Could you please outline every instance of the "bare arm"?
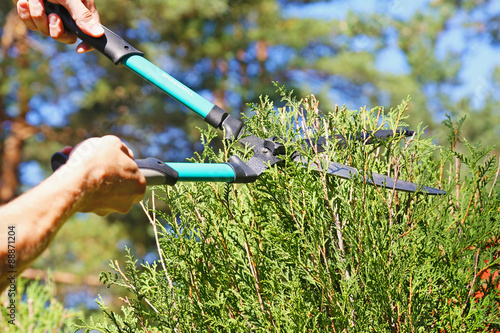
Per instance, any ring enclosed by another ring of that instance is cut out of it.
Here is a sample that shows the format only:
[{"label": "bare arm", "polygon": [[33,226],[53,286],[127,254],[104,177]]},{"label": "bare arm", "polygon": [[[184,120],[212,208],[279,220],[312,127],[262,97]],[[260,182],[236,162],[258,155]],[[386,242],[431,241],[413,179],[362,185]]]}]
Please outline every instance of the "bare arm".
[{"label": "bare arm", "polygon": [[132,205],[141,199],[145,190],[145,180],[133,160],[131,151],[116,137],[108,136],[98,139],[89,139],[75,149],[67,164],[63,166],[41,184],[4,206],[0,208],[0,267],[0,292],[10,283],[7,279],[13,269],[9,266],[8,235],[9,227],[14,225],[15,235],[15,269],[17,276],[26,268],[44,251],[53,239],[59,229],[71,215],[77,212],[93,212],[100,215],[105,215],[116,211],[124,213],[128,211]]}]

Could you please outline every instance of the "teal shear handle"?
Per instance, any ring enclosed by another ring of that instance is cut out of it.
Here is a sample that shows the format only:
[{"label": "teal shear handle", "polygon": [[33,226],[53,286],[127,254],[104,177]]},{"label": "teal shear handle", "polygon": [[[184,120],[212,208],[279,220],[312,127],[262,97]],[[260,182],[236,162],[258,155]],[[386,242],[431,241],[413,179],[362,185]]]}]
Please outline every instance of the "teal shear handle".
[{"label": "teal shear handle", "polygon": [[214,163],[210,164],[190,163],[174,163],[164,162],[158,159],[149,157],[151,158],[135,160],[141,172],[145,177],[147,185],[175,185],[177,181],[189,181],[193,182],[198,181],[227,182],[235,182],[235,168],[229,163]]},{"label": "teal shear handle", "polygon": [[177,162],[163,162],[158,159],[150,157],[150,158],[136,160],[139,169],[146,178],[147,185],[175,185],[177,181],[184,182],[214,182],[237,183],[247,183],[255,181],[257,177],[253,170],[246,165],[242,160],[233,155],[228,163],[199,163]]},{"label": "teal shear handle", "polygon": [[[242,160],[233,155],[228,163],[202,163],[164,162],[156,158],[148,158],[135,160],[141,173],[145,176],[147,185],[175,185],[178,181],[185,182],[207,181],[212,182],[241,183],[248,183],[256,180],[257,176],[253,170],[245,164]],[[53,172],[68,161],[69,156],[61,152],[56,152],[51,159],[51,165]]]},{"label": "teal shear handle", "polygon": [[214,107],[214,105],[204,98],[153,64],[142,56],[138,55],[132,55],[124,58],[120,63],[125,66],[169,95],[173,98],[193,111],[203,118],[206,118],[207,116]]},{"label": "teal shear handle", "polygon": [[168,74],[144,58],[142,53],[109,29],[103,26],[105,32],[103,36],[97,38],[86,35],[76,24],[69,13],[63,6],[44,1],[45,9],[47,15],[53,13],[58,15],[61,19],[66,30],[74,34],[83,41],[105,55],[116,64],[121,64],[151,83],[170,96],[196,113],[212,126],[226,131],[226,138],[230,139],[239,137],[242,132],[243,125],[241,121],[231,116],[225,111],[207,100]]}]

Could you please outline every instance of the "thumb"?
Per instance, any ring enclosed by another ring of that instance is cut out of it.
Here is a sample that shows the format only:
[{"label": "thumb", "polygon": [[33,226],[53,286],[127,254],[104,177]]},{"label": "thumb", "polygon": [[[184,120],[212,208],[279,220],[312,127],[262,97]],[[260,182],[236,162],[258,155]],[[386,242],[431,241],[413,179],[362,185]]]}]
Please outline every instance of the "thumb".
[{"label": "thumb", "polygon": [[[99,22],[95,18],[89,9],[83,4],[81,0],[56,0],[67,9],[75,21],[77,25],[84,33],[93,37],[99,37],[104,34],[104,30]],[[96,15],[97,19],[99,17]]]}]

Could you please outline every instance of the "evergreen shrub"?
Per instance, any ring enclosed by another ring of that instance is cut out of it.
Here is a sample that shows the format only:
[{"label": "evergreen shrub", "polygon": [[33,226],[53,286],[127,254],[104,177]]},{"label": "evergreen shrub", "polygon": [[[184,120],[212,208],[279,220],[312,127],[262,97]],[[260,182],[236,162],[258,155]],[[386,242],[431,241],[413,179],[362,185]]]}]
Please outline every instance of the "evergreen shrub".
[{"label": "evergreen shrub", "polygon": [[[62,333],[75,331],[73,324],[77,323],[77,318],[81,317],[82,313],[66,308],[54,296],[54,284],[50,280],[44,283],[38,281],[30,281],[22,278],[16,281],[16,293],[8,290],[0,296],[0,302],[2,305],[0,308],[0,331],[3,333],[20,333],[57,332]],[[9,306],[13,300],[15,308],[13,319],[10,315]],[[13,298],[9,297],[9,293],[15,294]]]},{"label": "evergreen shrub", "polygon": [[[126,293],[121,314],[110,311],[100,302],[107,319],[103,322],[86,321],[80,328],[112,332],[276,332],[493,332],[500,329],[500,291],[498,274],[500,261],[500,193],[498,184],[499,162],[490,149],[470,145],[460,134],[461,121],[454,123],[449,119],[444,122],[450,132],[449,147],[436,146],[420,125],[412,138],[397,134],[388,140],[367,144],[348,134],[406,127],[408,100],[388,112],[381,109],[350,111],[342,107],[324,113],[313,95],[299,100],[280,87],[283,105],[277,109],[267,97],[252,107],[253,116],[246,120],[248,132],[264,138],[278,137],[286,147],[287,156],[283,165],[271,167],[253,184],[187,183],[155,189],[155,196],[168,204],[169,210],[155,212],[160,258],[155,263],[139,262],[130,254],[125,268],[112,262],[113,271],[101,274],[102,283],[123,288]],[[361,178],[344,180],[289,162],[289,156],[297,151],[323,167],[329,160],[425,185],[444,189],[448,193],[442,197],[388,190],[364,183]],[[247,160],[250,151],[235,144],[224,143],[224,149],[215,152],[211,145],[218,135],[214,129],[201,130],[205,150],[194,158],[194,162],[224,162],[234,153]],[[320,153],[315,146],[304,145],[305,138],[314,141],[320,137],[329,137],[327,152]],[[341,134],[347,139],[344,147],[333,135]]]}]

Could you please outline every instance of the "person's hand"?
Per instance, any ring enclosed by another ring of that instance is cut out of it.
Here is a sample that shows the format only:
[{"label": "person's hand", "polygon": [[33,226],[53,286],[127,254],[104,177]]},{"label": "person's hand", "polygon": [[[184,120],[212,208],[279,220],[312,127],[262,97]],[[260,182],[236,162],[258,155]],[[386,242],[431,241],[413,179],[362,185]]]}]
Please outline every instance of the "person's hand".
[{"label": "person's hand", "polygon": [[81,198],[78,203],[76,209],[81,212],[92,212],[102,216],[115,212],[125,213],[129,211],[132,205],[140,201],[145,193],[146,181],[133,158],[133,153],[120,139],[114,136],[105,136],[101,138],[94,138],[84,141],[71,151],[68,147],[64,149],[64,153],[72,152],[67,162],[56,171],[63,179],[68,180],[68,186],[75,186],[81,193]]},{"label": "person's hand", "polygon": [[[61,20],[59,16],[55,14],[46,15],[43,0],[17,0],[17,7],[18,15],[30,30],[39,31],[45,35],[50,36],[56,40],[63,43],[72,44],[76,42],[77,37],[70,33],[65,31]],[[94,37],[100,37],[105,33],[100,23],[100,19],[95,6],[94,0],[48,0],[51,2],[62,5],[67,9],[78,26],[84,33]],[[92,47],[84,43],[80,43],[77,48],[77,53],[83,53],[92,50]]]}]

